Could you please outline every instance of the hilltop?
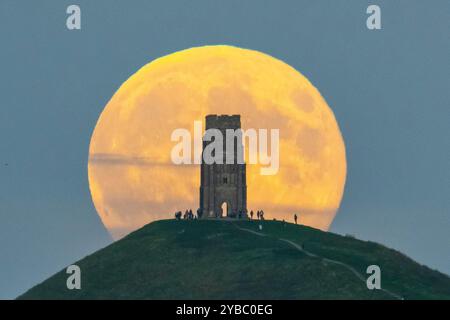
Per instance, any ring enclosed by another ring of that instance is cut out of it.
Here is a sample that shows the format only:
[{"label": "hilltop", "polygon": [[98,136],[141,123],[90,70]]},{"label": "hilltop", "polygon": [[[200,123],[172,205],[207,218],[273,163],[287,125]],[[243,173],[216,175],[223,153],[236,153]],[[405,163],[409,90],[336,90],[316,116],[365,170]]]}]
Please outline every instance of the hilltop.
[{"label": "hilltop", "polygon": [[[114,243],[75,263],[81,268],[82,290],[67,290],[66,285],[67,273],[63,270],[23,294],[19,299],[403,299],[450,299],[450,277],[417,263],[399,252],[373,242],[363,241],[303,226],[275,221],[163,220],[149,224]],[[381,285],[384,290],[368,290],[365,282],[367,265],[379,265],[382,273]]]}]

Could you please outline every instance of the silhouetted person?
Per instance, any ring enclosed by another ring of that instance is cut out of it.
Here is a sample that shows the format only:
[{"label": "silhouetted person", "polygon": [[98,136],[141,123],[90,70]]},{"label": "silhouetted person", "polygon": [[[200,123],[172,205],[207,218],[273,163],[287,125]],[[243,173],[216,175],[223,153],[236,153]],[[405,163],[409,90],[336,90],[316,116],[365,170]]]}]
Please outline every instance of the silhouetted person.
[{"label": "silhouetted person", "polygon": [[197,217],[199,220],[202,216],[202,213],[199,207],[197,210]]},{"label": "silhouetted person", "polygon": [[260,219],[263,220],[264,220],[264,212],[262,209],[260,212]]},{"label": "silhouetted person", "polygon": [[252,220],[253,218],[253,216],[254,214],[252,209],[250,212],[250,216]]},{"label": "silhouetted person", "polygon": [[296,225],[297,223],[297,218],[298,220],[297,214],[294,214],[294,219]]},{"label": "silhouetted person", "polygon": [[261,219],[260,218],[260,212],[258,209],[257,214],[257,220]]},{"label": "silhouetted person", "polygon": [[182,213],[180,212],[182,211],[179,211],[175,213],[175,216],[176,220],[181,220]]}]

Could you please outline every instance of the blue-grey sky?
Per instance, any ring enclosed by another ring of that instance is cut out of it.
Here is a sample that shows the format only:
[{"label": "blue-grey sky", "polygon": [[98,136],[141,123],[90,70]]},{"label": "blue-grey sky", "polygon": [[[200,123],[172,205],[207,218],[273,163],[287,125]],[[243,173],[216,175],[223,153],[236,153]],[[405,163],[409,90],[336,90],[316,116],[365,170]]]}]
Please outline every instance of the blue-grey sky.
[{"label": "blue-grey sky", "polygon": [[[358,0],[284,1],[235,0],[227,1],[59,1],[37,1],[1,0],[0,9],[0,298],[12,298],[74,261],[112,241],[98,217],[91,201],[87,181],[87,160],[89,140],[100,112],[121,83],[142,66],[157,57],[190,47],[211,44],[228,44],[261,51],[284,61],[303,73],[320,91],[334,112],[342,131],[347,150],[348,170],[347,183],[341,208],[330,231],[355,234],[358,238],[373,240],[402,251],[419,262],[450,274],[450,42],[450,2]],[[67,5],[79,4],[82,11],[82,31],[68,31],[65,26]],[[382,31],[369,31],[366,27],[366,9],[369,4],[378,4],[382,11]]]}]

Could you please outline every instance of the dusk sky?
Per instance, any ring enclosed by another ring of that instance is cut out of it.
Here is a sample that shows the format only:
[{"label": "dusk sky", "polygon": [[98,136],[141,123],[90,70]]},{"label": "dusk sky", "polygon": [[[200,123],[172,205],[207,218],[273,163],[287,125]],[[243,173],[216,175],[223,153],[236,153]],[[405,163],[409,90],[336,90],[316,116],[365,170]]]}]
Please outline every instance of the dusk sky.
[{"label": "dusk sky", "polygon": [[[403,252],[420,263],[450,275],[450,84],[449,57],[450,3],[446,0],[429,2],[417,1],[229,1],[218,3],[210,1],[75,1],[82,9],[82,29],[75,31],[67,31],[65,10],[73,1],[0,1],[0,298],[13,298],[74,261],[105,246],[112,241],[94,208],[88,187],[87,166],[90,139],[100,113],[121,84],[145,64],[161,56],[196,46],[224,44],[261,51],[285,62],[304,74],[320,92],[334,113],[345,142],[347,161],[347,180],[341,206],[329,231],[378,242]],[[366,28],[366,7],[374,2],[382,9],[382,30],[371,31]],[[167,212],[167,218],[172,218],[172,212]]]}]

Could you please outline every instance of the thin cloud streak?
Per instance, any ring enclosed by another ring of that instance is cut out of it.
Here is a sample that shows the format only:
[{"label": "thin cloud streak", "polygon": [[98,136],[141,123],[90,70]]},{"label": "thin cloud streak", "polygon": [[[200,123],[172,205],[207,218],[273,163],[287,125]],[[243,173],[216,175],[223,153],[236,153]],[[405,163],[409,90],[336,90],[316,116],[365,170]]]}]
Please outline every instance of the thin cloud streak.
[{"label": "thin cloud streak", "polygon": [[96,165],[116,165],[139,166],[159,166],[168,167],[187,168],[193,168],[199,165],[189,164],[177,165],[173,163],[169,162],[164,162],[149,158],[150,157],[132,156],[124,155],[120,154],[104,153],[96,153],[89,156],[89,164]]}]

